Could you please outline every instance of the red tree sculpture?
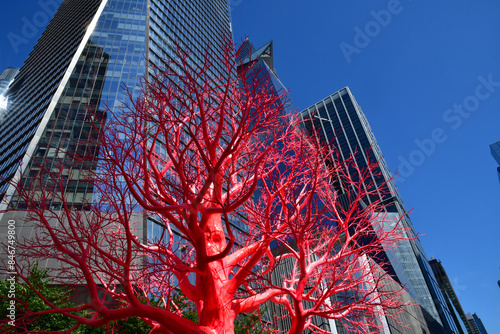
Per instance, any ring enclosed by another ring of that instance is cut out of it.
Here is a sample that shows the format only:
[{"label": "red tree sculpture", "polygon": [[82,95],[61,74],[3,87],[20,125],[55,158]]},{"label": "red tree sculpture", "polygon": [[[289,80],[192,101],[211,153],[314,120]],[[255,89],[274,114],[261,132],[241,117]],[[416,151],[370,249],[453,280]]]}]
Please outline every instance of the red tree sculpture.
[{"label": "red tree sculpture", "polygon": [[[376,186],[363,186],[376,163],[360,171],[351,160],[341,161],[337,155],[313,143],[301,130],[299,120],[284,114],[286,96],[273,93],[268,75],[248,67],[238,70],[234,50],[229,47],[220,59],[206,58],[202,65],[193,66],[189,53],[179,49],[177,59],[145,81],[141,97],[134,99],[116,115],[109,113],[105,124],[93,121],[94,141],[87,146],[99,149],[88,155],[74,156],[71,166],[42,166],[43,172],[30,182],[18,183],[18,210],[28,213],[28,220],[37,222],[35,237],[25,241],[19,264],[19,275],[26,278],[28,269],[36,260],[53,259],[51,274],[60,283],[85,288],[85,297],[75,298],[78,306],[65,308],[53,304],[40,294],[51,309],[26,316],[26,321],[42,314],[59,313],[78,321],[68,332],[83,324],[97,327],[118,319],[139,317],[152,327],[151,333],[234,333],[234,319],[240,314],[268,309],[259,319],[269,331],[302,333],[307,329],[313,332],[329,333],[320,323],[341,318],[345,326],[357,332],[369,332],[378,326],[385,310],[399,308],[398,290],[385,288],[392,281],[376,258],[380,252],[396,244],[404,235],[399,221],[388,221],[381,202],[369,203],[366,198],[377,191]],[[67,171],[79,169],[80,176],[94,187],[93,202],[78,208],[66,197]],[[198,323],[182,317],[182,308],[173,297],[179,291],[196,306]],[[341,182],[348,193],[340,195],[331,184],[333,180]],[[147,219],[149,236],[140,232]]]}]

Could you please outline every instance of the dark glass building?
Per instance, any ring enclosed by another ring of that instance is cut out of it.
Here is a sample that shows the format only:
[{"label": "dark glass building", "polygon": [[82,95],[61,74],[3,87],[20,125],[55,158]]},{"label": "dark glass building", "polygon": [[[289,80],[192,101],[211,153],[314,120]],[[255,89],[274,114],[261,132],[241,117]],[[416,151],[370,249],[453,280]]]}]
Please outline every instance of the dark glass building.
[{"label": "dark glass building", "polygon": [[[122,101],[126,100],[123,90],[123,85],[127,86],[136,97],[139,93],[139,80],[153,73],[152,64],[163,68],[174,56],[174,44],[188,45],[193,49],[192,64],[199,62],[210,47],[210,52],[220,52],[224,41],[231,37],[230,13],[228,0],[64,0],[6,93],[9,103],[5,118],[0,125],[1,136],[0,141],[0,186],[1,210],[9,206],[23,206],[16,199],[14,188],[6,181],[23,172],[23,181],[28,183],[39,171],[39,167],[64,162],[69,165],[70,153],[87,152],[98,155],[100,149],[84,143],[98,135],[86,121],[91,107],[101,120],[105,122],[107,108],[118,112]],[[68,199],[75,208],[82,209],[92,200],[94,190],[90,182],[81,177],[78,166],[73,166],[62,172],[69,179],[65,190]],[[15,218],[10,214],[0,214],[0,235],[6,235],[8,219]],[[17,229],[18,234],[32,235],[32,228],[27,223]],[[142,227],[148,227],[148,237],[155,233],[154,223],[150,221]],[[51,208],[57,210],[60,204],[54,201]]]},{"label": "dark glass building", "polygon": [[467,313],[466,316],[468,322],[470,327],[471,331],[472,334],[487,334],[487,332],[481,320],[477,315],[476,313],[470,314],[472,313]]},{"label": "dark glass building", "polygon": [[[409,216],[405,215],[406,209],[394,183],[391,179],[391,174],[382,155],[381,151],[364,113],[349,89],[346,87],[322,100],[301,112],[305,127],[307,132],[323,145],[328,145],[330,149],[338,151],[341,159],[345,160],[352,156],[359,169],[365,169],[369,163],[379,161],[370,178],[372,183],[383,187],[381,191],[366,200],[371,201],[380,200],[385,202],[388,214],[396,219],[402,218],[410,240],[401,241],[394,249],[384,251],[386,260],[390,263],[384,267],[398,283],[405,286],[409,296],[422,307],[422,315],[407,314],[408,317],[418,318],[422,325],[411,326],[414,331],[417,326],[424,328],[426,325],[431,333],[459,333],[448,309],[444,298],[437,284],[420,242],[416,236]],[[395,333],[401,330],[391,319],[387,318],[388,325],[391,333]],[[353,191],[347,188],[339,180],[334,183],[340,193]],[[420,329],[411,333],[423,333],[428,331]],[[356,180],[356,174],[352,171],[351,176]],[[370,187],[369,182],[365,182],[365,187]],[[410,319],[403,320],[410,323]]]},{"label": "dark glass building", "polygon": [[295,106],[288,93],[288,91],[279,78],[278,74],[274,66],[273,55],[273,41],[270,41],[258,48],[255,48],[251,41],[247,38],[243,43],[237,60],[239,64],[239,68],[247,66],[251,64],[251,72],[248,74],[256,73],[259,75],[267,75],[270,82],[269,89],[272,89],[274,94],[282,95],[286,102],[285,108],[282,112],[285,114],[290,115],[296,112]]},{"label": "dark glass building", "polygon": [[[250,65],[249,75],[267,76],[269,84],[267,89],[271,90],[270,94],[275,94],[282,95],[286,102],[285,108],[280,112],[284,115],[290,115],[296,112],[295,106],[289,95],[287,90],[279,78],[274,64],[273,53],[273,41],[270,41],[258,48],[255,48],[251,41],[247,38],[242,45],[237,60],[239,64],[238,71]],[[268,322],[276,329],[284,333],[290,330],[291,326],[291,322],[287,315],[287,310],[274,303],[270,302],[266,305],[263,320]],[[275,267],[271,274],[271,281],[278,286],[281,284],[284,277],[293,270],[293,261],[285,260]],[[312,320],[314,324],[320,328],[328,329],[333,325],[333,321],[329,321],[315,316]],[[279,247],[275,247],[272,251],[278,254],[283,250]],[[243,229],[248,228],[243,225]]]},{"label": "dark glass building", "polygon": [[431,259],[429,263],[431,267],[439,285],[444,296],[447,297],[448,308],[451,310],[455,310],[457,312],[452,312],[452,315],[455,321],[456,325],[459,330],[460,334],[467,333],[471,334],[472,332],[466,318],[466,315],[458,299],[458,297],[454,290],[450,280],[442,264],[439,260],[435,259]]}]

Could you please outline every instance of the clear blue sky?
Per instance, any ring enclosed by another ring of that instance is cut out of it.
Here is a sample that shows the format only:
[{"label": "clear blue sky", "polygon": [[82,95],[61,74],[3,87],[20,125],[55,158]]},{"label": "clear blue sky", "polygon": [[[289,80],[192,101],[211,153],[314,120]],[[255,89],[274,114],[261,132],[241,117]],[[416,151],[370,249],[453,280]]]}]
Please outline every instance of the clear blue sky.
[{"label": "clear blue sky", "polygon": [[[496,283],[500,278],[500,186],[496,171],[497,165],[489,151],[489,144],[500,139],[500,2],[496,0],[399,0],[370,1],[352,0],[232,0],[233,33],[237,41],[248,35],[256,46],[274,39],[274,64],[283,83],[290,88],[295,105],[301,110],[345,86],[349,86],[366,114],[391,170],[402,169],[398,187],[408,209],[413,208],[412,221],[421,238],[427,254],[441,260],[454,286],[465,312],[477,312],[490,334],[500,333],[500,289]],[[43,29],[44,11],[37,0],[25,0],[3,3],[0,15],[0,70],[8,66],[21,66]],[[14,34],[21,38],[16,49],[8,38]],[[27,21],[32,23],[35,31],[22,30]]]}]

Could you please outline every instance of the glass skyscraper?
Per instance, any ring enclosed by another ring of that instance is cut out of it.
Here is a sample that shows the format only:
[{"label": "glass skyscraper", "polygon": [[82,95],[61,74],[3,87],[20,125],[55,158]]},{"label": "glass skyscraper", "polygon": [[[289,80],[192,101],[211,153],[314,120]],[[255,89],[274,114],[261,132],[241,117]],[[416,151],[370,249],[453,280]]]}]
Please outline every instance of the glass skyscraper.
[{"label": "glass skyscraper", "polygon": [[19,70],[18,68],[11,67],[7,67],[0,75],[0,96],[4,95],[8,87],[15,77]]},{"label": "glass skyscraper", "polygon": [[467,313],[466,316],[468,322],[471,329],[471,333],[474,334],[488,334],[481,320],[477,315],[476,313],[470,314],[472,313]]},{"label": "glass skyscraper", "polygon": [[[69,160],[72,153],[99,154],[99,148],[85,143],[99,134],[89,125],[90,109],[100,122],[104,122],[107,116],[105,110],[119,111],[120,104],[128,98],[124,95],[123,86],[128,87],[134,96],[138,96],[140,79],[154,73],[151,64],[164,68],[175,55],[173,51],[176,43],[190,46],[193,51],[191,56],[193,64],[201,61],[210,47],[210,53],[221,52],[224,41],[231,39],[230,13],[228,0],[64,0],[45,31],[6,93],[9,99],[6,115],[0,126],[0,175],[3,180],[8,180],[22,172],[24,182],[28,185],[40,170],[40,166],[49,166],[64,163],[71,165]],[[93,192],[92,184],[81,177],[78,165],[74,165],[61,173],[68,179],[65,191],[69,202],[77,209],[83,209],[92,200]],[[1,209],[5,209],[8,205],[22,207],[23,203],[16,201],[14,188],[6,181],[0,181]],[[0,215],[0,234],[5,235],[11,214]],[[57,210],[61,204],[53,200],[52,209]],[[30,227],[25,225],[25,234],[31,234]],[[18,233],[23,233],[23,227],[18,226]]]},{"label": "glass skyscraper", "polygon": [[[397,219],[404,216],[403,223],[408,229],[408,237],[416,239],[400,241],[393,250],[385,250],[386,257],[391,265],[385,267],[396,281],[405,286],[410,296],[422,306],[431,323],[435,323],[439,327],[447,328],[452,332],[458,333],[457,329],[449,328],[454,324],[444,298],[433,275],[420,242],[416,236],[410,218],[404,215],[406,210],[394,182],[390,179],[391,174],[382,155],[381,151],[365,115],[350,90],[346,87],[306,109],[301,114],[307,132],[323,145],[329,145],[330,149],[338,151],[341,159],[345,160],[352,156],[357,166],[363,170],[371,163],[379,161],[369,180],[374,184],[382,187],[381,191],[366,200],[371,201],[380,200],[385,203],[388,214]],[[353,190],[345,188],[339,180],[334,182],[338,191],[342,193]],[[352,170],[351,175],[356,180],[356,174]],[[369,182],[364,182],[365,187],[370,187]]]},{"label": "glass skyscraper", "polygon": [[258,48],[255,48],[251,41],[247,37],[240,48],[240,53],[237,60],[239,64],[239,68],[243,68],[247,66],[251,65],[250,72],[249,74],[263,75],[267,75],[270,83],[268,88],[273,90],[273,94],[283,95],[283,99],[286,99],[285,109],[281,111],[289,116],[297,111],[294,104],[290,97],[286,88],[279,78],[273,63],[273,41],[270,41]]},{"label": "glass skyscraper", "polygon": [[18,68],[8,67],[0,74],[0,124],[5,115],[8,102],[8,98],[4,96],[4,95],[15,76],[18,72],[19,70]]}]

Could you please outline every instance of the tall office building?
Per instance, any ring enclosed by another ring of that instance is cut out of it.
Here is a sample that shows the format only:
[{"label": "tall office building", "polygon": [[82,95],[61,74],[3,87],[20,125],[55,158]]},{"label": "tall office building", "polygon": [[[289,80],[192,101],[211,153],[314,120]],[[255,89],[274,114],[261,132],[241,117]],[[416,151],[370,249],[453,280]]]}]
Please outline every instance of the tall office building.
[{"label": "tall office building", "polygon": [[498,177],[500,183],[500,141],[498,141],[491,144],[490,145],[490,150],[492,155],[495,159],[498,164],[497,171]]},{"label": "tall office building", "polygon": [[[369,202],[379,200],[385,202],[388,215],[397,219],[403,216],[403,223],[408,229],[408,236],[413,239],[416,235],[409,217],[404,215],[406,210],[391,176],[374,135],[362,110],[350,90],[346,87],[301,112],[306,130],[323,145],[329,145],[330,149],[338,151],[341,159],[345,160],[354,155],[354,161],[360,169],[365,169],[372,162],[379,161],[369,181],[376,185],[383,186],[380,192],[366,199]],[[443,296],[433,275],[419,240],[415,239],[402,241],[392,250],[387,249],[384,253],[389,264],[384,267],[400,285],[404,285],[410,296],[422,306],[424,318],[421,323],[427,323],[432,333],[458,333]],[[354,190],[345,189],[340,179],[335,184],[340,193]],[[392,320],[388,319],[389,326],[395,333],[399,330]],[[355,179],[356,175],[353,170],[350,175]],[[364,187],[370,187],[368,180]]]},{"label": "tall office building", "polygon": [[[250,66],[248,75],[267,76],[269,85],[266,87],[274,94],[283,95],[283,99],[287,102],[283,110],[279,111],[284,115],[290,115],[296,112],[295,106],[286,88],[279,78],[274,64],[273,51],[273,41],[270,41],[257,48],[253,44],[247,37],[240,48],[240,53],[237,60],[239,64],[238,71]],[[287,316],[287,310],[275,303],[270,302],[265,306],[266,311],[263,316],[263,320],[268,322],[277,329],[284,333],[291,329],[291,321]],[[293,272],[293,261],[285,260],[275,267],[271,275],[271,281],[278,286],[283,283],[283,277],[287,277],[287,273]],[[315,316],[312,320],[313,324],[320,328],[328,330],[335,326],[332,320],[329,321]],[[277,247],[272,250],[278,252],[282,251],[281,247]]]},{"label": "tall office building", "polygon": [[258,48],[255,48],[251,41],[247,38],[242,44],[238,57],[239,69],[246,66],[251,65],[250,72],[249,74],[256,73],[259,75],[268,75],[270,83],[269,88],[270,89],[274,90],[273,93],[285,95],[283,97],[287,101],[285,108],[282,112],[289,115],[296,112],[295,106],[288,93],[286,88],[279,78],[276,70],[274,66],[273,53],[273,41],[270,41]]},{"label": "tall office building", "polygon": [[7,67],[0,75],[0,123],[5,116],[7,108],[8,103],[8,99],[5,95],[6,92],[9,86],[13,80],[16,74],[18,73],[19,69],[11,67]]},{"label": "tall office building", "polygon": [[3,96],[7,90],[7,89],[14,78],[19,71],[19,69],[17,68],[11,67],[7,67],[0,75],[0,96]]},{"label": "tall office building", "polygon": [[468,322],[471,329],[471,333],[474,334],[487,334],[487,332],[480,318],[478,317],[476,313],[470,314],[472,313],[467,313],[466,316]]},{"label": "tall office building", "polygon": [[[167,65],[169,59],[175,58],[174,43],[189,45],[193,51],[191,58],[193,64],[201,61],[209,48],[211,53],[221,52],[224,40],[231,38],[230,15],[228,0],[64,0],[8,90],[9,104],[6,116],[0,127],[2,135],[0,139],[0,195],[3,200],[0,210],[8,206],[23,206],[16,201],[14,188],[5,182],[21,171],[27,184],[38,172],[40,167],[67,161],[73,153],[85,152],[98,155],[99,148],[85,143],[99,134],[85,121],[90,117],[89,108],[94,109],[99,122],[106,120],[106,108],[117,111],[125,96],[122,88],[125,84],[136,96],[140,91],[138,85],[141,78],[153,73],[152,64],[162,67]],[[92,184],[81,177],[77,165],[62,172],[68,179],[66,189],[67,197],[74,207],[83,209],[93,196]],[[7,231],[7,221],[12,214],[5,214],[0,217],[0,234],[5,235]],[[29,226],[18,226],[17,233],[28,235],[32,232]],[[60,204],[53,200],[52,208],[57,210]]]}]

